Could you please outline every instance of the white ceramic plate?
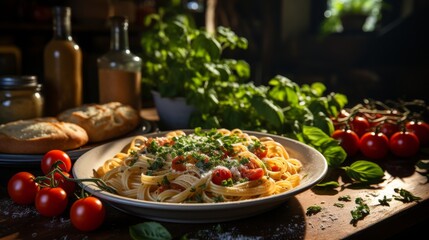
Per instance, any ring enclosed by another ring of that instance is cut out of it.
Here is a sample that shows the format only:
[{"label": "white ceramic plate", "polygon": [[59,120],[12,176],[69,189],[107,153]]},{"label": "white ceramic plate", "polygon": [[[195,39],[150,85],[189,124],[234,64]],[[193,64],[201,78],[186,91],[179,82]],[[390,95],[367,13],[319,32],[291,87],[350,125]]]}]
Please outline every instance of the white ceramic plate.
[{"label": "white ceramic plate", "polygon": [[[82,183],[81,186],[91,193],[118,209],[129,214],[149,219],[160,221],[186,223],[198,223],[219,222],[239,219],[248,217],[262,213],[274,208],[283,203],[289,198],[309,189],[316,184],[321,181],[326,174],[328,166],[326,160],[322,154],[313,148],[292,139],[256,132],[244,131],[258,137],[269,136],[283,145],[284,145],[290,156],[299,159],[303,164],[302,176],[304,176],[299,186],[289,191],[280,194],[267,197],[235,202],[215,203],[163,203],[146,201],[128,198],[102,191],[90,183]],[[96,147],[79,157],[73,167],[73,175],[77,178],[88,178],[93,177],[93,169],[97,169],[106,160],[112,157],[119,152],[131,141],[132,137],[128,137]],[[144,135],[150,137],[164,136],[166,132],[158,132]],[[193,132],[193,130],[184,130],[188,133]]]}]

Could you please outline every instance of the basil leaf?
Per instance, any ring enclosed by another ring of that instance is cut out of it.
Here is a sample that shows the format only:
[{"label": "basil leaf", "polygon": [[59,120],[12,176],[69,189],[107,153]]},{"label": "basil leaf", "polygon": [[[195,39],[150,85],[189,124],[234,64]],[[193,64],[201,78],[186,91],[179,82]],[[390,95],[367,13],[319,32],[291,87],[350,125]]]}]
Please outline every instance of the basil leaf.
[{"label": "basil leaf", "polygon": [[221,55],[221,46],[219,42],[214,39],[209,37],[202,33],[201,33],[193,40],[191,46],[195,52],[195,56],[203,58],[208,61],[215,61],[219,59]]},{"label": "basil leaf", "polygon": [[351,166],[342,167],[350,178],[356,181],[365,182],[370,182],[380,180],[384,177],[384,172],[382,168],[377,164],[376,163],[364,160],[359,160],[349,165]]},{"label": "basil leaf", "polygon": [[159,223],[155,222],[143,222],[145,223],[140,223],[129,227],[129,231],[130,235],[133,240],[168,240],[173,238],[166,228]]},{"label": "basil leaf", "polygon": [[325,150],[321,152],[327,160],[328,166],[333,167],[338,167],[343,163],[347,156],[346,152],[344,150],[341,146],[330,146],[323,149]]},{"label": "basil leaf", "polygon": [[347,156],[347,155],[343,148],[339,144],[336,140],[330,137],[320,129],[316,127],[310,126],[303,126],[303,133],[305,137],[306,141],[304,141],[314,147],[323,154],[327,161],[328,166],[335,167],[339,167],[343,163]]},{"label": "basil leaf", "polygon": [[281,128],[284,122],[284,115],[282,109],[280,108],[271,101],[268,99],[257,96],[251,99],[251,101],[252,105],[259,114],[265,117],[268,122],[277,128]]}]

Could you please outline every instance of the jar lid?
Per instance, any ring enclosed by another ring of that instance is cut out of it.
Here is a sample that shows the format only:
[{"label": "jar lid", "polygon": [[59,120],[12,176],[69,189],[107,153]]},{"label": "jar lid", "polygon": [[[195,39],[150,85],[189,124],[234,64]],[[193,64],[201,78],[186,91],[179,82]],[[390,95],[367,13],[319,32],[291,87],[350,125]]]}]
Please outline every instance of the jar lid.
[{"label": "jar lid", "polygon": [[33,88],[38,87],[37,78],[36,76],[29,75],[26,75],[22,76],[0,76],[0,88],[6,89],[21,88]]}]

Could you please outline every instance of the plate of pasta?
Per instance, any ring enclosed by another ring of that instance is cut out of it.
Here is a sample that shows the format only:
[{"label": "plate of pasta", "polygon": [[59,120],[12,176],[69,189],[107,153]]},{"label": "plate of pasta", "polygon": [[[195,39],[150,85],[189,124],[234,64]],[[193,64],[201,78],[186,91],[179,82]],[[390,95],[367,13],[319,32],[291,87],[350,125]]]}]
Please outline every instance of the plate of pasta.
[{"label": "plate of pasta", "polygon": [[97,178],[102,184],[85,181],[80,182],[82,188],[116,208],[129,214],[152,220],[183,223],[203,223],[228,221],[253,216],[270,210],[286,202],[289,198],[309,189],[321,181],[326,174],[328,168],[326,160],[322,154],[313,148],[295,140],[280,136],[253,131],[218,129],[205,130],[198,128],[192,129],[165,131],[129,137],[121,139],[95,147],[78,158],[73,167],[73,174],[77,179]]}]

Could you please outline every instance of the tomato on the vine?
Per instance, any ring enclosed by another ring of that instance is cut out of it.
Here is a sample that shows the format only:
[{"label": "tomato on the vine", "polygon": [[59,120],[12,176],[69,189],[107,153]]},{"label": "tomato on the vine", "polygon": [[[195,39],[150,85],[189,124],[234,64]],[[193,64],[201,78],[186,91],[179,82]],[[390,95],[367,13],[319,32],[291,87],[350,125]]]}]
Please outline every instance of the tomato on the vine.
[{"label": "tomato on the vine", "polygon": [[348,156],[354,156],[359,150],[359,138],[357,134],[353,131],[349,129],[338,129],[333,132],[332,137],[340,142],[340,146],[344,149]]},{"label": "tomato on the vine", "polygon": [[35,198],[35,206],[38,212],[42,215],[48,217],[52,217],[61,215],[65,210],[67,206],[68,202],[67,194],[66,194],[65,190],[59,187],[47,187],[40,189]]},{"label": "tomato on the vine", "polygon": [[354,131],[359,137],[363,136],[368,131],[370,127],[370,123],[369,122],[366,118],[359,116],[354,116],[350,123],[350,129]]},{"label": "tomato on the vine", "polygon": [[52,170],[52,166],[55,162],[59,161],[63,162],[58,165],[58,166],[62,171],[66,172],[70,172],[72,166],[72,162],[68,154],[65,152],[61,150],[51,150],[44,155],[41,162],[41,167],[43,174],[47,174]]},{"label": "tomato on the vine", "polygon": [[230,170],[228,168],[224,167],[218,167],[213,171],[211,180],[214,184],[221,185],[222,185],[222,181],[226,181],[231,178],[232,178],[232,174]]},{"label": "tomato on the vine", "polygon": [[347,110],[343,109],[342,109],[338,115],[337,117],[332,117],[331,119],[333,123],[334,127],[334,129],[340,129],[345,126],[345,122],[343,121],[338,121],[345,118],[349,116],[350,114]]},{"label": "tomato on the vine", "polygon": [[25,205],[34,203],[37,194],[39,190],[39,184],[35,180],[35,176],[28,172],[18,172],[9,179],[7,187],[8,193],[11,198],[15,203]]},{"label": "tomato on the vine", "polygon": [[420,145],[425,147],[429,145],[429,124],[423,121],[410,121],[406,123],[406,129],[411,132],[414,132],[418,138],[420,142]]},{"label": "tomato on the vine", "polygon": [[379,132],[366,132],[360,139],[359,146],[361,151],[363,155],[369,158],[375,159],[379,159],[383,158],[388,155],[389,149],[389,141],[387,137],[383,133]]},{"label": "tomato on the vine", "polygon": [[[43,182],[47,184],[45,185],[59,187],[63,189],[64,189],[68,196],[71,196],[74,192],[76,188],[76,183],[63,177],[60,173],[56,172],[55,172],[53,177],[55,178],[53,180],[56,182],[52,184],[50,180],[46,180]],[[68,178],[72,178],[72,176],[68,173],[66,172],[62,172],[63,175]],[[46,176],[50,178],[52,176]]]},{"label": "tomato on the vine", "polygon": [[420,146],[419,140],[417,136],[412,132],[404,131],[400,131],[392,135],[389,141],[389,145],[391,152],[397,156],[402,157],[411,157],[416,155],[419,150]]},{"label": "tomato on the vine", "polygon": [[379,131],[386,135],[389,138],[395,133],[400,131],[400,128],[398,124],[396,124],[389,122],[383,122],[379,127]]},{"label": "tomato on the vine", "polygon": [[70,211],[70,219],[73,226],[79,230],[84,231],[91,231],[96,229],[101,226],[104,221],[105,217],[105,208],[101,201],[98,198],[91,196],[79,199],[72,204]]}]

